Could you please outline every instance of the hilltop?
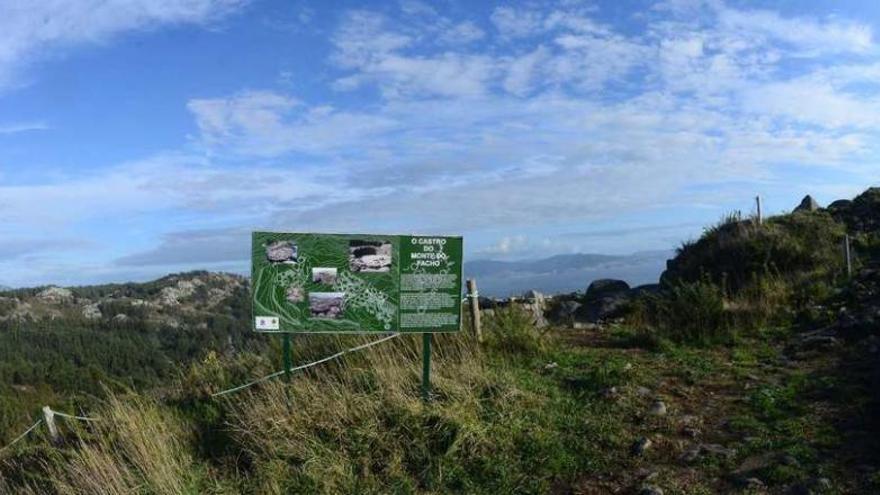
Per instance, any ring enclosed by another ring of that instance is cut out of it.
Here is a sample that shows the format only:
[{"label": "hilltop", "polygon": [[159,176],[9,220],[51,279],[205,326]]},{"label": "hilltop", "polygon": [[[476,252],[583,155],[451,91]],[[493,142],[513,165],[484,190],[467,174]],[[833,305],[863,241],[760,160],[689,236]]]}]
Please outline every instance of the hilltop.
[{"label": "hilltop", "polygon": [[[434,396],[430,405],[419,400],[419,339],[408,335],[295,376],[292,383],[269,381],[218,400],[210,395],[280,369],[278,341],[251,333],[245,278],[201,272],[173,275],[151,283],[75,288],[41,288],[6,292],[0,310],[0,377],[5,425],[1,445],[30,424],[39,405],[101,418],[90,424],[62,423],[63,443],[51,447],[41,431],[0,456],[0,490],[46,493],[389,493],[779,493],[872,493],[880,491],[880,334],[880,189],[871,189],[853,200],[822,207],[807,199],[796,211],[763,220],[730,215],[678,250],[657,286],[636,290],[613,280],[595,284],[591,290],[547,299],[544,314],[534,314],[540,298],[495,305],[484,312],[485,343],[477,343],[471,331],[435,337]],[[295,363],[306,363],[371,340],[365,336],[300,336],[294,340]],[[613,315],[577,326],[578,310],[566,317],[559,309],[590,306],[617,297]],[[841,248],[845,234],[852,238],[854,274],[847,275]],[[536,315],[550,320],[538,329]]]}]

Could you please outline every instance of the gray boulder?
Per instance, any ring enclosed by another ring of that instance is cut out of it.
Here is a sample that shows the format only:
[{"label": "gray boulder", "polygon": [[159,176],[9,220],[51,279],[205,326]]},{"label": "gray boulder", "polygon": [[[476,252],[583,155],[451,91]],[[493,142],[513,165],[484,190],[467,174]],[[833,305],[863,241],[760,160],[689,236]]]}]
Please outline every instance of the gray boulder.
[{"label": "gray boulder", "polygon": [[630,291],[630,295],[634,298],[639,297],[645,295],[651,295],[659,293],[661,289],[661,284],[645,284],[632,288]]},{"label": "gray boulder", "polygon": [[630,286],[625,281],[612,279],[600,279],[592,282],[589,286],[586,293],[586,299],[596,299],[602,297],[628,292],[630,290]]},{"label": "gray boulder", "polygon": [[36,298],[44,302],[55,304],[70,302],[75,298],[73,294],[69,289],[53,286],[51,286],[36,294]]},{"label": "gray boulder", "polygon": [[[498,306],[498,300],[484,296],[478,296],[478,303],[481,310],[489,309],[493,309]],[[470,299],[468,299],[469,304]]]},{"label": "gray boulder", "polygon": [[542,328],[547,327],[549,323],[545,315],[547,311],[548,301],[546,297],[542,293],[532,290],[525,294],[520,304],[525,311],[529,314],[536,328]]},{"label": "gray boulder", "polygon": [[837,200],[832,203],[826,208],[833,213],[838,212],[845,211],[849,209],[852,204],[852,200]]},{"label": "gray boulder", "polygon": [[555,323],[560,324],[570,324],[573,322],[578,310],[582,306],[579,302],[571,300],[564,300],[556,303],[552,306],[548,313],[549,318]]},{"label": "gray boulder", "polygon": [[602,279],[591,283],[584,298],[583,304],[576,314],[576,320],[594,323],[620,316],[624,308],[631,299],[630,287],[624,280]]},{"label": "gray boulder", "polygon": [[97,303],[88,304],[82,308],[82,313],[83,317],[90,320],[94,320],[101,319],[103,315]]}]

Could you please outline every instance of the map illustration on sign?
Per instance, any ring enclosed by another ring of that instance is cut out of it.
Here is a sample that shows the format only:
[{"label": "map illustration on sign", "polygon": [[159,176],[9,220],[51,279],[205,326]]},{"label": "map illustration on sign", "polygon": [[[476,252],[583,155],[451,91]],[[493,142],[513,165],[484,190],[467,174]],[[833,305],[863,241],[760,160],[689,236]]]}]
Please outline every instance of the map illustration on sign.
[{"label": "map illustration on sign", "polygon": [[461,319],[462,267],[463,242],[462,237],[254,232],[252,238],[252,299],[255,330],[263,332],[308,332],[321,333],[450,332],[459,330]]}]

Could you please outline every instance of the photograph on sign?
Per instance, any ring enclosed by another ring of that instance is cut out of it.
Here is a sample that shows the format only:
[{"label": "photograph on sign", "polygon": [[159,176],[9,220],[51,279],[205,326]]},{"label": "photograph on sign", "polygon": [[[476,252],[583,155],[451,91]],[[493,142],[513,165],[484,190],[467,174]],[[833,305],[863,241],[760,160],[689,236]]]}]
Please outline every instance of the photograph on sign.
[{"label": "photograph on sign", "polygon": [[383,241],[352,240],[349,244],[349,262],[351,271],[356,272],[389,272],[391,269],[393,252],[391,243]]},{"label": "photograph on sign", "polygon": [[322,267],[320,268],[312,268],[312,278],[313,282],[318,283],[329,285],[333,285],[336,283],[337,275],[337,268],[332,268]]},{"label": "photograph on sign", "polygon": [[341,317],[343,312],[345,300],[345,293],[341,292],[314,292],[309,294],[309,304],[312,317],[319,318],[331,318],[335,319]]},{"label": "photograph on sign", "polygon": [[276,263],[285,263],[292,264],[296,263],[298,250],[295,242],[291,241],[276,241],[266,246],[265,250],[267,259],[271,262]]},{"label": "photograph on sign", "polygon": [[462,239],[457,237],[350,234],[323,234],[254,232],[252,248],[252,296],[255,330],[265,332],[340,333],[433,332],[453,332],[459,330],[461,321],[462,265]]}]

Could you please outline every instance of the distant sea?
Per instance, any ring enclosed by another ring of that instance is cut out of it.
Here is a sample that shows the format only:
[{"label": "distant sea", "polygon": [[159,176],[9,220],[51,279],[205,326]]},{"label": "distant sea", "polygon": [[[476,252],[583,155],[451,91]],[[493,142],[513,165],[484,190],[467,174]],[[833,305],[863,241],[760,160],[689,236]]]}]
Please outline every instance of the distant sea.
[{"label": "distant sea", "polygon": [[607,278],[624,280],[632,286],[657,283],[661,274],[665,269],[666,261],[674,256],[674,249],[661,251],[648,251],[619,256],[591,254],[565,254],[537,260],[510,261],[478,260],[465,262],[464,270],[466,278],[475,278],[481,295],[492,297],[505,297],[521,294],[532,289],[548,294],[567,293],[585,290],[593,280]]}]

